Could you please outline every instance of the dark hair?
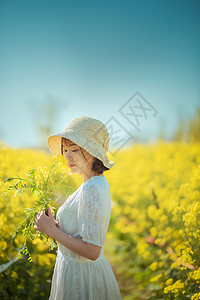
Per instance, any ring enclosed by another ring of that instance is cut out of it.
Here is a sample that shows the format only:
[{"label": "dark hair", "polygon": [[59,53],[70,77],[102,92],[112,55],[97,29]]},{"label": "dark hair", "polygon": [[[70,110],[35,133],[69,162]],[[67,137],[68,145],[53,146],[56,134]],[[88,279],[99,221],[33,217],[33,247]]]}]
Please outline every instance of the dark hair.
[{"label": "dark hair", "polygon": [[[105,171],[109,170],[109,168],[105,167],[102,161],[95,157],[94,156],[94,160],[92,166],[92,171],[96,172],[98,174],[102,174],[104,170]],[[61,153],[63,156],[63,147],[64,145],[67,146],[70,144],[71,140],[67,139],[62,137],[61,140]],[[85,159],[86,159],[84,155],[81,146],[80,149]]]}]

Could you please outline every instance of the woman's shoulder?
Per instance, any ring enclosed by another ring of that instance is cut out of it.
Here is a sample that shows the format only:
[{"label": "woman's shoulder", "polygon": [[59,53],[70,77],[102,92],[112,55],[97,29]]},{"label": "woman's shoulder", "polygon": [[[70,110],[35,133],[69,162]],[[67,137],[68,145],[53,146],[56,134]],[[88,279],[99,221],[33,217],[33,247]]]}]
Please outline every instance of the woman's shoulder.
[{"label": "woman's shoulder", "polygon": [[110,197],[110,187],[108,182],[105,176],[94,176],[82,184],[82,188],[83,194],[90,194],[97,195],[97,194],[102,198],[106,199]]},{"label": "woman's shoulder", "polygon": [[103,188],[109,187],[108,181],[107,180],[105,176],[104,175],[102,176],[94,176],[92,177],[82,184],[83,188],[88,188],[86,187],[94,186],[98,188],[98,187],[100,188],[104,187]]}]

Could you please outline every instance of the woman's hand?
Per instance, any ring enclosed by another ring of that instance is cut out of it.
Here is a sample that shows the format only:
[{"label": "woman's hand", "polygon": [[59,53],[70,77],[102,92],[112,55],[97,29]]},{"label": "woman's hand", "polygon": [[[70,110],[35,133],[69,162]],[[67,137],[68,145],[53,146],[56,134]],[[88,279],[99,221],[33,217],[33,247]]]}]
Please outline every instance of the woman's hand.
[{"label": "woman's hand", "polygon": [[51,207],[49,207],[48,210],[48,217],[45,213],[45,209],[36,215],[36,218],[34,222],[34,229],[39,231],[50,236],[50,238],[56,226],[57,227],[58,227],[58,223],[54,218],[54,217],[52,213]]}]

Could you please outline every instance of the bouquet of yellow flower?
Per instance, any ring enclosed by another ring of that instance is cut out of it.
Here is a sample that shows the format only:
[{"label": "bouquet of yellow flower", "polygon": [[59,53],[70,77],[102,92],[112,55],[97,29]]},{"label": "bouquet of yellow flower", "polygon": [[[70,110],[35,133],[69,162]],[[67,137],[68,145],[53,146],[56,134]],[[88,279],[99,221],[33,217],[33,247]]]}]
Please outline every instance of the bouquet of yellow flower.
[{"label": "bouquet of yellow flower", "polygon": [[8,187],[4,194],[5,198],[11,191],[15,191],[15,196],[21,196],[23,193],[28,192],[30,196],[35,198],[34,206],[31,208],[25,208],[26,216],[25,218],[13,232],[10,236],[10,239],[14,239],[17,234],[21,232],[24,237],[24,243],[22,247],[18,253],[18,258],[21,258],[23,254],[28,255],[28,259],[31,263],[32,259],[29,250],[27,246],[27,239],[33,240],[39,237],[42,239],[46,237],[47,241],[50,246],[49,251],[54,249],[57,246],[53,239],[49,237],[49,236],[38,231],[33,230],[34,226],[34,222],[36,217],[38,213],[45,209],[46,213],[49,207],[53,210],[53,215],[55,215],[55,207],[53,206],[57,200],[55,200],[56,191],[60,193],[68,193],[72,192],[75,188],[75,186],[69,186],[67,178],[67,174],[65,169],[66,163],[65,159],[62,155],[58,155],[53,157],[53,164],[50,164],[50,167],[39,167],[35,169],[30,170],[23,178],[18,175],[15,177],[10,177],[5,180],[4,179],[4,183],[14,181],[14,183]]}]

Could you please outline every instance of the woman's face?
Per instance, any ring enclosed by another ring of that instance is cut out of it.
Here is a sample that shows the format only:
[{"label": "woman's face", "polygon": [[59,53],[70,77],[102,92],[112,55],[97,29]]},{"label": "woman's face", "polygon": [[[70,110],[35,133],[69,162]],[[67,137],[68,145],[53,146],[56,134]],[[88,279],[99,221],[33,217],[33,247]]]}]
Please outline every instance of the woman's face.
[{"label": "woman's face", "polygon": [[[72,175],[73,174],[77,174],[86,175],[90,176],[91,172],[92,165],[94,158],[94,157],[85,150],[74,143],[73,141],[67,140],[67,143],[63,144],[63,154],[67,161],[68,166],[70,167]],[[82,153],[81,150],[81,148],[82,149]]]}]

